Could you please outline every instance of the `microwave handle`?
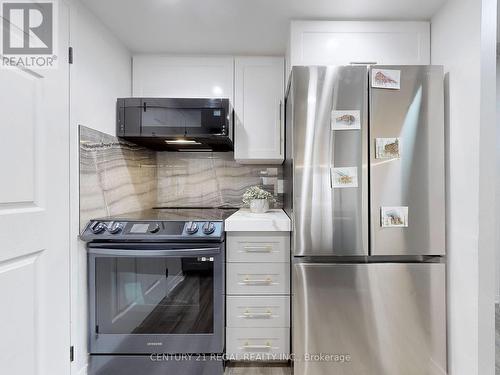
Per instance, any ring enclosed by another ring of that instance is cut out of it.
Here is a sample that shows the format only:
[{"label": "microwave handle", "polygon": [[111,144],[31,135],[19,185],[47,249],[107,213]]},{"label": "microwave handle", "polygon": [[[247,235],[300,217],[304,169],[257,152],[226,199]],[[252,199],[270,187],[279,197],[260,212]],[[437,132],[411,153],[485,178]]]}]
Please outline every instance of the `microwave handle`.
[{"label": "microwave handle", "polygon": [[88,251],[91,254],[118,257],[122,256],[135,257],[171,257],[188,256],[192,257],[196,256],[217,255],[220,253],[220,248],[204,248],[182,249],[144,250],[137,250],[97,248],[89,248]]}]

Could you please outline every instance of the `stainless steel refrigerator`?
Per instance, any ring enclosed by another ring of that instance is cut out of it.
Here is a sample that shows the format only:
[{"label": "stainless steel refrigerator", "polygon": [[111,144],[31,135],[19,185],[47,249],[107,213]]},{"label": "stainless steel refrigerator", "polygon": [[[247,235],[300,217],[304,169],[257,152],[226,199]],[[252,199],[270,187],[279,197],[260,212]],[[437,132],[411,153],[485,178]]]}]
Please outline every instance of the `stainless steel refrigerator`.
[{"label": "stainless steel refrigerator", "polygon": [[446,375],[445,196],[443,68],[439,66],[306,66],[293,67],[286,99],[285,208],[293,223],[292,248],[292,347],[295,354],[294,372],[301,375],[402,375]]}]

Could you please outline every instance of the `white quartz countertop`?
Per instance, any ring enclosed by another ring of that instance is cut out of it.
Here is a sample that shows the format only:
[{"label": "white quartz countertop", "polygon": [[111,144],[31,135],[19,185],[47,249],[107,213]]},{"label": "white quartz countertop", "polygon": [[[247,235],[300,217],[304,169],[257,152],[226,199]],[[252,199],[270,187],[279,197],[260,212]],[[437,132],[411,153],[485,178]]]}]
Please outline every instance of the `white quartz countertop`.
[{"label": "white quartz countertop", "polygon": [[225,220],[225,232],[248,231],[256,232],[265,231],[291,231],[291,222],[289,218],[282,209],[272,209],[265,213],[253,213],[248,209],[242,208]]}]

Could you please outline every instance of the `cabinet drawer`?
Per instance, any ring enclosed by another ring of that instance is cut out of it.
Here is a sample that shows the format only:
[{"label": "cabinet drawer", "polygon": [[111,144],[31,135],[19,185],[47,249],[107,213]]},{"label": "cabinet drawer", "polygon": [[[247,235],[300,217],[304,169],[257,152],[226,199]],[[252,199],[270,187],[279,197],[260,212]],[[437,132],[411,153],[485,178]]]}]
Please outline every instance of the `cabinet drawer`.
[{"label": "cabinet drawer", "polygon": [[286,360],[289,353],[289,328],[227,328],[226,333],[226,352],[230,359],[255,361],[262,360]]},{"label": "cabinet drawer", "polygon": [[288,232],[265,233],[253,232],[242,234],[227,233],[227,262],[289,262],[290,256],[290,240]]},{"label": "cabinet drawer", "polygon": [[289,301],[289,296],[229,296],[226,298],[227,320],[227,327],[260,327],[285,328],[290,326]]},{"label": "cabinet drawer", "polygon": [[244,295],[249,294],[289,294],[289,263],[227,263],[227,294],[240,294]]}]

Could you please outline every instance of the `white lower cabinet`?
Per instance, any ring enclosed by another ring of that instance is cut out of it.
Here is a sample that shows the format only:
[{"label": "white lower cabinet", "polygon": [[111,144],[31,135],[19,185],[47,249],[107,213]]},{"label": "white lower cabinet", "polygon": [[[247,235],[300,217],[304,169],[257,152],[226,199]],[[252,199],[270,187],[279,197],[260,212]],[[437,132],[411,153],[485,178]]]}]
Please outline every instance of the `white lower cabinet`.
[{"label": "white lower cabinet", "polygon": [[240,232],[236,234],[229,233],[227,236],[227,262],[261,262],[265,263],[274,262],[279,262],[288,263],[290,259],[290,238],[288,232],[252,232],[248,233]]},{"label": "white lower cabinet", "polygon": [[289,232],[230,232],[227,237],[226,304],[226,353],[229,360],[248,361],[282,361],[288,359],[290,348],[290,258]]},{"label": "white lower cabinet", "polygon": [[289,294],[290,288],[289,267],[289,263],[227,263],[227,273],[226,284],[227,294],[244,294],[248,295],[271,294]]},{"label": "white lower cabinet", "polygon": [[286,360],[289,352],[290,331],[289,328],[227,328],[226,333],[226,349],[229,359],[251,361],[273,361]]},{"label": "white lower cabinet", "polygon": [[227,327],[255,328],[256,327],[277,327],[286,328],[290,326],[290,296],[228,296],[226,300],[227,318]]}]

